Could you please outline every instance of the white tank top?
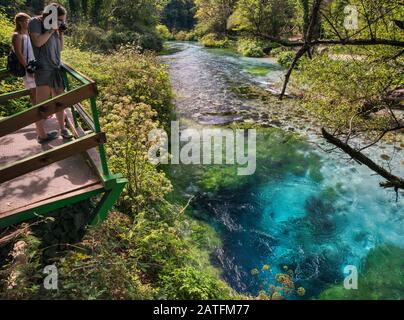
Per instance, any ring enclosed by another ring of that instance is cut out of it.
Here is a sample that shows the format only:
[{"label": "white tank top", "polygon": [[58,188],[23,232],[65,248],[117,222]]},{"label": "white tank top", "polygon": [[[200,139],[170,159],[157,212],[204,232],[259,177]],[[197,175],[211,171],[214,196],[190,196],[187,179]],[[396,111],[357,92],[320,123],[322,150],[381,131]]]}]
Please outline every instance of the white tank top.
[{"label": "white tank top", "polygon": [[31,41],[29,35],[25,34],[22,34],[23,50],[23,56],[27,59],[27,63],[35,59],[32,47]]}]

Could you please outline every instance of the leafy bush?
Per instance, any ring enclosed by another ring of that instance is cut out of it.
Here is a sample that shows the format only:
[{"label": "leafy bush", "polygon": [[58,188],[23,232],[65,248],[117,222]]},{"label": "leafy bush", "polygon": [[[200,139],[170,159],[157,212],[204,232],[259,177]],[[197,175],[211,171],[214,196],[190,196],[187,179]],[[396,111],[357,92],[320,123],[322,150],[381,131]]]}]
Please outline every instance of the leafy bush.
[{"label": "leafy bush", "polygon": [[270,55],[276,57],[280,54],[286,51],[288,51],[291,49],[284,47],[280,46],[276,46],[278,47],[273,48],[270,53],[272,54]]},{"label": "leafy bush", "polygon": [[109,161],[110,167],[119,171],[129,180],[121,197],[120,203],[123,208],[124,212],[139,212],[144,208],[163,200],[165,194],[171,190],[171,186],[170,182],[163,173],[156,170],[155,166],[150,163],[147,158],[147,154],[152,145],[148,138],[148,133],[152,130],[158,128],[159,124],[153,120],[156,116],[156,112],[148,105],[144,103],[134,103],[131,97],[109,97],[108,102],[113,104],[109,111],[104,110],[105,116],[102,120],[103,127],[110,138],[110,142],[107,145],[107,151],[110,156]]},{"label": "leafy bush", "polygon": [[237,41],[237,51],[244,56],[251,57],[260,57],[264,56],[264,52],[262,47],[261,46],[257,41],[250,39],[244,39],[242,38]]},{"label": "leafy bush", "polygon": [[180,31],[176,33],[174,37],[175,37],[175,40],[180,41],[186,41],[187,37],[187,32],[185,31]]},{"label": "leafy bush", "polygon": [[201,300],[224,299],[229,299],[230,295],[230,289],[222,282],[217,280],[217,277],[215,277],[204,270],[190,266],[178,269],[174,269],[170,274],[162,277],[162,281],[166,283],[165,289],[166,295],[174,299],[187,300]]},{"label": "leafy bush", "polygon": [[293,61],[296,53],[293,51],[285,51],[279,53],[278,58],[277,60],[280,65],[286,68],[289,68]]},{"label": "leafy bush", "polygon": [[192,31],[187,32],[185,31],[178,31],[174,36],[175,40],[180,41],[194,41],[196,36],[194,32]]},{"label": "leafy bush", "polygon": [[99,105],[102,117],[109,112],[114,104],[118,102],[118,97],[124,97],[129,96],[132,103],[144,103],[151,106],[158,114],[154,117],[163,125],[167,124],[171,116],[173,106],[171,100],[173,96],[166,67],[158,62],[153,54],[149,53],[142,54],[132,47],[123,47],[112,54],[106,54],[94,53],[77,49],[73,47],[67,47],[63,52],[63,60],[70,64],[97,81],[97,84],[100,90]]},{"label": "leafy bush", "polygon": [[227,46],[228,44],[228,40],[226,39],[218,39],[216,35],[211,33],[206,35],[205,35],[199,40],[205,47],[218,48],[223,48]]},{"label": "leafy bush", "polygon": [[[12,22],[10,21],[2,11],[0,11],[0,57],[3,58],[9,52],[11,43],[11,36],[14,30]],[[0,63],[4,63],[4,61],[0,61]]]},{"label": "leafy bush", "polygon": [[168,26],[166,26],[162,24],[158,24],[156,27],[156,31],[159,36],[163,39],[165,40],[169,40],[173,38],[172,34],[171,33],[167,27]]},{"label": "leafy bush", "polygon": [[68,33],[68,41],[73,45],[82,49],[85,49],[93,51],[109,51],[118,49],[122,45],[130,44],[138,46],[142,50],[148,50],[159,51],[162,47],[162,37],[159,36],[157,29],[155,33],[151,32],[140,33],[128,30],[118,30],[120,29],[105,30],[99,27],[81,23],[72,26]]}]

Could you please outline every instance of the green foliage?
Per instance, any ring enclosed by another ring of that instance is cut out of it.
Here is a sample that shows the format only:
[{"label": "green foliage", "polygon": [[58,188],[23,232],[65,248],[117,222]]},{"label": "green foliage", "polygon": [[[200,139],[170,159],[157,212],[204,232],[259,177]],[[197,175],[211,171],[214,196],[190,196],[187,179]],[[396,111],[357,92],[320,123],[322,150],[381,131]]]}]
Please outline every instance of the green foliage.
[{"label": "green foliage", "polygon": [[188,266],[181,269],[177,269],[161,279],[166,283],[166,294],[174,299],[187,300],[201,300],[224,299],[229,299],[230,297],[228,287],[222,282],[217,280],[216,276],[207,273],[203,270],[190,266]]},{"label": "green foliage", "polygon": [[157,33],[162,39],[167,40],[168,40],[172,39],[172,35],[167,26],[162,24],[158,24],[156,27],[156,31]]},{"label": "green foliage", "polygon": [[236,0],[195,0],[197,10],[195,16],[198,22],[196,28],[198,34],[203,35],[213,34],[221,38],[226,36],[228,32],[227,27],[227,23],[228,19],[233,12]]},{"label": "green foliage", "polygon": [[[40,289],[39,283],[41,279],[41,262],[40,255],[38,255],[40,248],[40,242],[36,237],[26,232],[19,240],[22,240],[15,243],[14,248],[10,253],[9,257],[11,257],[10,261],[2,261],[0,272],[0,299],[10,299],[8,300],[26,299],[26,297],[35,296]],[[19,260],[26,263],[14,263]]]},{"label": "green foliage", "polygon": [[[31,106],[30,102],[28,97],[23,97],[25,98],[14,99],[1,104],[0,107],[0,118],[9,116],[24,110]],[[22,79],[8,78],[9,79],[0,80],[0,94],[3,93],[10,92],[14,91],[18,89],[23,89]]]},{"label": "green foliage", "polygon": [[295,58],[296,52],[292,51],[283,51],[278,54],[277,61],[280,65],[286,68],[289,68]]},{"label": "green foliage", "polygon": [[85,23],[79,23],[72,26],[67,39],[71,44],[79,48],[95,51],[110,51],[119,49],[120,46],[128,44],[138,47],[140,51],[147,50],[151,50],[158,51],[162,49],[162,38],[158,33],[158,31],[141,33],[128,30],[124,31],[118,31],[114,29],[110,30],[105,30],[99,27],[90,25]]},{"label": "green foliage", "polygon": [[119,204],[124,206],[126,212],[138,212],[144,208],[162,200],[165,194],[171,190],[171,185],[163,173],[156,171],[155,167],[148,161],[147,154],[153,143],[148,140],[148,133],[152,130],[158,128],[159,124],[153,120],[156,116],[156,112],[148,105],[144,103],[134,103],[130,97],[121,97],[119,98],[109,97],[108,102],[114,105],[106,111],[102,121],[103,126],[111,140],[107,147],[107,151],[109,155],[109,164],[112,169],[122,173],[128,180]]},{"label": "green foliage", "polygon": [[404,297],[404,279],[404,249],[389,245],[377,247],[371,251],[366,258],[361,271],[359,271],[358,290],[346,290],[342,284],[334,286],[321,293],[320,299],[327,300],[402,300]]},{"label": "green foliage", "polygon": [[[350,127],[365,131],[375,131],[382,130],[388,126],[389,119],[388,115],[382,114],[371,117],[364,116],[368,110],[381,110],[385,108],[386,104],[385,98],[388,92],[404,83],[404,79],[399,66],[402,59],[389,59],[384,57],[394,56],[398,49],[377,47],[362,49],[362,54],[336,56],[320,55],[311,60],[304,60],[300,65],[295,84],[305,88],[304,93],[304,101],[307,107],[319,117],[323,123],[332,128],[342,130]],[[380,63],[381,59],[385,59],[386,63]]]},{"label": "green foliage", "polygon": [[[1,59],[4,59],[4,56],[9,53],[11,42],[11,36],[14,30],[14,28],[12,23],[0,9],[0,55]],[[0,63],[2,64],[5,62],[1,60],[0,59]]]},{"label": "green foliage", "polygon": [[294,26],[293,22],[294,14],[294,1],[288,0],[238,0],[235,9],[229,19],[228,28],[233,30],[250,34],[257,34],[263,31],[266,35],[280,37],[290,35]]},{"label": "green foliage", "polygon": [[[52,258],[52,262],[58,267],[59,281],[59,291],[45,290],[42,285],[43,281],[42,267],[51,262],[43,260],[42,252],[44,244],[37,235],[25,235],[20,239],[26,243],[28,263],[12,269],[12,262],[3,266],[2,274],[5,281],[1,282],[0,298],[11,299],[158,299],[204,299],[208,298],[221,299],[232,298],[233,291],[220,279],[218,271],[210,265],[209,253],[218,242],[213,231],[207,226],[190,219],[179,207],[165,204],[156,209],[150,208],[132,217],[119,213],[112,213],[102,225],[90,228],[82,241],[71,246],[67,246],[68,250]],[[5,290],[5,286],[9,286],[10,274],[13,270],[19,272],[13,289]],[[204,241],[195,242],[196,238]]]},{"label": "green foliage", "polygon": [[181,31],[186,31],[190,30],[194,27],[195,21],[194,14],[195,16],[195,5],[193,0],[169,0],[167,4],[164,8],[161,15],[162,17],[162,21],[172,32]]},{"label": "green foliage", "polygon": [[264,56],[263,48],[261,47],[260,43],[252,39],[244,39],[242,38],[237,40],[237,51],[244,56],[251,57],[260,57]]},{"label": "green foliage", "polygon": [[198,40],[206,47],[213,48],[225,48],[228,44],[229,43],[227,39],[218,39],[216,35],[212,33],[208,34],[207,34]]},{"label": "green foliage", "polygon": [[67,34],[72,36],[73,44],[82,48],[94,50],[110,50],[117,49],[120,45],[133,44],[140,46],[144,50],[151,50],[158,51],[162,49],[162,41],[156,30],[158,23],[158,17],[166,1],[154,0],[143,1],[141,0],[94,0],[77,3],[76,1],[66,1],[65,5],[72,20],[70,24],[71,29]]},{"label": "green foliage", "polygon": [[174,39],[178,41],[192,41],[196,40],[196,36],[194,32],[192,31],[187,32],[185,31],[180,31],[174,34]]},{"label": "green foliage", "polygon": [[167,123],[171,116],[173,106],[171,101],[172,93],[169,81],[169,77],[165,66],[157,62],[155,56],[150,53],[141,54],[131,47],[124,47],[110,55],[94,53],[69,47],[63,53],[63,60],[96,80],[100,90],[99,103],[102,116],[109,112],[115,103],[119,102],[117,98],[130,97],[132,103],[144,103],[151,106],[157,113],[156,118],[163,126]]},{"label": "green foliage", "polygon": [[80,69],[83,73],[87,74],[96,80],[100,89],[99,109],[101,114],[101,122],[111,140],[107,145],[110,167],[114,171],[123,173],[129,181],[124,191],[120,204],[127,212],[137,212],[161,199],[170,188],[170,182],[147,160],[147,152],[150,147],[148,140],[149,131],[167,123],[171,117],[172,107],[171,99],[172,95],[168,75],[164,66],[158,63],[152,54],[140,54],[130,48],[123,48],[112,55],[104,55],[85,52],[69,47],[64,54],[64,59]]},{"label": "green foliage", "polygon": [[[357,8],[359,16],[357,30],[347,30],[344,25],[346,14],[344,11],[347,1],[341,0],[328,2],[324,7],[329,13],[328,15],[333,25],[326,23],[322,23],[322,31],[325,37],[336,37],[336,30],[341,36],[362,39],[381,38],[390,39],[403,40],[404,36],[402,30],[392,21],[397,20],[402,20],[403,14],[403,8],[400,0],[352,0],[348,2]],[[370,28],[368,21],[372,22]]]},{"label": "green foliage", "polygon": [[287,51],[290,51],[290,49],[286,47],[280,46],[273,48],[270,53],[272,55],[270,56],[278,57],[280,53]]}]

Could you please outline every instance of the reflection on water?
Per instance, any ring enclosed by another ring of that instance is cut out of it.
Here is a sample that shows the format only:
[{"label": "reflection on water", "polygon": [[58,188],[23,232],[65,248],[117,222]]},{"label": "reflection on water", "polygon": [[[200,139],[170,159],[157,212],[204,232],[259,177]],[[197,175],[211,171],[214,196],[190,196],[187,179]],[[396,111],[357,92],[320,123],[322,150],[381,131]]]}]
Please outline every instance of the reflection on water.
[{"label": "reflection on water", "polygon": [[[193,204],[194,215],[207,221],[217,228],[223,240],[223,246],[217,249],[213,259],[223,270],[223,278],[240,292],[256,293],[275,280],[273,275],[284,270],[285,266],[294,270],[297,283],[307,289],[306,298],[315,297],[328,286],[342,281],[344,268],[348,263],[360,267],[364,257],[376,246],[388,243],[404,248],[404,196],[396,202],[394,192],[379,188],[380,178],[371,174],[367,168],[345,160],[338,155],[325,153],[311,145],[279,130],[267,129],[259,132],[257,144],[257,171],[253,177],[237,177],[232,170],[222,167],[170,166],[169,170],[177,192],[186,198],[192,194],[197,196]],[[241,58],[227,51],[202,49],[199,45],[178,44],[186,49],[164,59],[170,66],[172,81],[177,94],[177,110],[180,120],[190,119],[200,124],[221,124],[245,118],[246,114],[268,106],[264,102],[251,99],[242,99],[231,91],[231,87],[255,83],[262,85],[275,84],[282,71],[270,60]],[[264,265],[270,265],[273,274],[260,272],[257,277],[251,274],[251,269],[260,268]],[[265,75],[253,75],[248,69],[267,66],[270,71]],[[402,155],[395,159],[396,168],[400,166]]]}]

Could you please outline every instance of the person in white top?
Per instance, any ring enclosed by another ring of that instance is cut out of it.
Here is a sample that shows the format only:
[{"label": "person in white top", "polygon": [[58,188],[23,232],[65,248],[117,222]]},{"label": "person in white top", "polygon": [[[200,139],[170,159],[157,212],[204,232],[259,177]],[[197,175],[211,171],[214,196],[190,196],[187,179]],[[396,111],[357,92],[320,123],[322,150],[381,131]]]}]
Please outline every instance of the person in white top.
[{"label": "person in white top", "polygon": [[[15,31],[12,36],[12,47],[20,63],[25,67],[27,66],[29,62],[35,59],[31,43],[30,37],[28,33],[28,24],[31,18],[28,14],[20,12],[16,15],[14,19],[15,23]],[[36,102],[36,86],[34,74],[26,72],[26,74],[23,78],[24,86],[25,88],[30,90],[30,99],[33,106]]]}]

